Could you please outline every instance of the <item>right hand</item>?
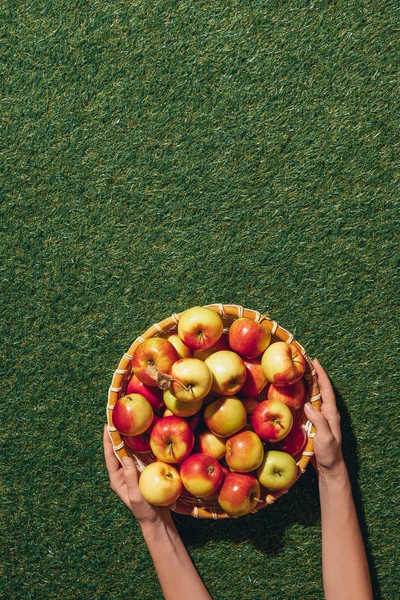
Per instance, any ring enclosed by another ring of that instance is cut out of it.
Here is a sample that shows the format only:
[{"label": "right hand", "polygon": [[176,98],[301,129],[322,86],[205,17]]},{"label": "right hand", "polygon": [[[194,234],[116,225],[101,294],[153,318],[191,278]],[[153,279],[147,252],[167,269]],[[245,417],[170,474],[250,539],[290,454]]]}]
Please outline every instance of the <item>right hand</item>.
[{"label": "right hand", "polygon": [[326,373],[317,359],[313,359],[313,364],[317,375],[321,396],[321,412],[314,408],[311,403],[306,403],[304,407],[306,416],[315,427],[315,434],[313,443],[318,472],[326,474],[331,473],[342,467],[344,463],[341,447],[342,435],[341,437],[340,415],[337,409],[335,394],[329,379]]}]

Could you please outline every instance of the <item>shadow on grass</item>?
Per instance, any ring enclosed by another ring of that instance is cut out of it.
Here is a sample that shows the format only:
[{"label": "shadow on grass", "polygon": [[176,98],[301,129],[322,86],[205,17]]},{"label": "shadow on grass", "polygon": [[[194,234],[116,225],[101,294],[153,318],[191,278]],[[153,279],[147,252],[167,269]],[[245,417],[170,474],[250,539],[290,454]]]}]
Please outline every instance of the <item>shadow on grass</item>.
[{"label": "shadow on grass", "polygon": [[[258,513],[237,519],[227,519],[219,521],[205,519],[194,519],[175,514],[175,521],[186,547],[201,547],[211,540],[215,543],[219,540],[228,541],[238,544],[246,540],[250,542],[259,550],[267,555],[276,555],[284,548],[285,528],[289,528],[294,524],[299,524],[305,527],[312,526],[320,522],[320,512],[317,474],[310,464],[305,474],[303,474],[289,493],[278,500],[276,504],[262,509]],[[361,492],[358,481],[359,468],[357,454],[357,443],[353,430],[349,414],[340,393],[335,389],[338,407],[342,420],[343,453],[348,469],[352,487],[353,495],[362,534],[366,548],[373,589],[374,599],[380,600],[382,596],[379,587],[379,583],[374,559],[369,549],[368,532]]]}]

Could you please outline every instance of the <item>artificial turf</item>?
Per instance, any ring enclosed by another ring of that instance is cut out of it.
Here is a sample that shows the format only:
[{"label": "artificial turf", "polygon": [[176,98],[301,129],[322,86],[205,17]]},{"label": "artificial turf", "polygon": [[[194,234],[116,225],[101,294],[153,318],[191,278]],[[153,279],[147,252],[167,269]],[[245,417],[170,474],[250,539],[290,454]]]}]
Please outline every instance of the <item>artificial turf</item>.
[{"label": "artificial turf", "polygon": [[[161,598],[159,587],[136,521],[109,488],[101,447],[108,388],[119,359],[137,335],[162,318],[196,304],[233,303],[267,312],[296,336],[311,356],[318,356],[334,383],[342,416],[344,447],[371,568],[375,597],[393,600],[398,594],[400,576],[396,554],[399,522],[396,477],[398,473],[398,291],[399,101],[398,4],[393,1],[181,1],[33,1],[3,3],[0,24],[2,47],[1,251],[2,487],[1,598],[112,600]],[[311,466],[293,489],[273,506],[242,519],[214,522],[176,515],[176,524],[213,598],[240,600],[322,598],[319,511],[316,478]]]}]

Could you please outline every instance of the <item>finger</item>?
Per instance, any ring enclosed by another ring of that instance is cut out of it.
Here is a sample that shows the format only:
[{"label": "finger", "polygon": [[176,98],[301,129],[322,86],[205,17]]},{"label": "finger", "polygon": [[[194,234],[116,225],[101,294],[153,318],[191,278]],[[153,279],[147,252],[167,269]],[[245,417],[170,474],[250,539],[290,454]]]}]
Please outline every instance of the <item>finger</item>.
[{"label": "finger", "polygon": [[308,401],[304,406],[304,410],[307,417],[315,427],[316,433],[319,436],[332,437],[332,432],[329,424],[323,413],[319,411]]},{"label": "finger", "polygon": [[316,372],[319,386],[323,402],[328,406],[333,405],[336,407],[336,401],[334,391],[329,378],[325,371],[319,362],[317,358],[312,361]]},{"label": "finger", "polygon": [[127,487],[129,499],[133,502],[137,501],[138,497],[140,493],[138,484],[139,474],[135,464],[132,458],[128,457],[124,457],[122,460],[123,471],[125,480]]},{"label": "finger", "polygon": [[325,371],[317,359],[313,359],[313,364],[317,375],[322,401],[321,411],[327,420],[336,438],[340,439],[341,434],[340,427],[340,416],[337,407],[335,393],[329,378]]},{"label": "finger", "polygon": [[107,425],[105,425],[104,428],[103,442],[105,462],[106,462],[106,467],[110,477],[119,470],[120,466],[119,460],[115,455],[112,442],[109,433]]}]

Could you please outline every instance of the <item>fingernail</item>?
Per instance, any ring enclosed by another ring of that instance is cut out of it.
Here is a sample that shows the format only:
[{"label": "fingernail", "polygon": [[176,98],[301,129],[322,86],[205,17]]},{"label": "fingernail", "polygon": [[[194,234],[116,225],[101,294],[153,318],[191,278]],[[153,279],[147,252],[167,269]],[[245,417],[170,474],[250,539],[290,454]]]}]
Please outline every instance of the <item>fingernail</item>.
[{"label": "fingernail", "polygon": [[311,413],[315,412],[315,409],[310,402],[308,402],[304,404],[304,409],[306,413]]},{"label": "fingernail", "polygon": [[131,468],[132,466],[132,460],[128,457],[123,457],[122,460],[122,464],[124,468]]}]

